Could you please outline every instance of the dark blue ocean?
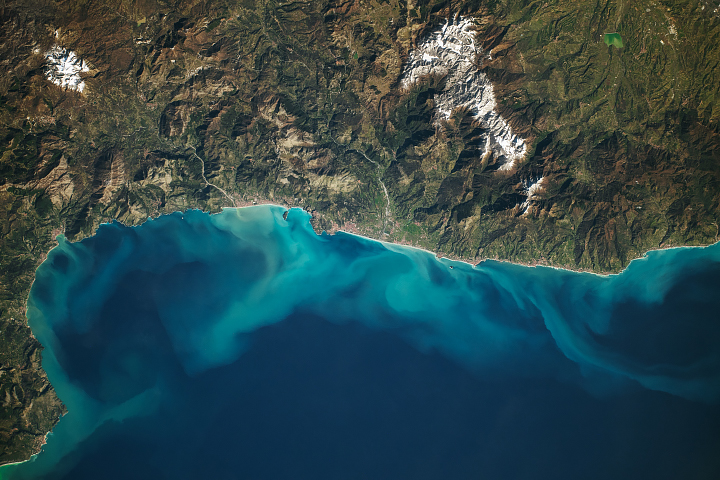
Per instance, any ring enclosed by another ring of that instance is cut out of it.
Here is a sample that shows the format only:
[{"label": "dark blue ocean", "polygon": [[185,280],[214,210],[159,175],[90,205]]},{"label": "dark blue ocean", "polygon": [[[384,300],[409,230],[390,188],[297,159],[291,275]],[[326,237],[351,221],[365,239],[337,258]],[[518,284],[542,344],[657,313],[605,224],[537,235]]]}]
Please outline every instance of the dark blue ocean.
[{"label": "dark blue ocean", "polygon": [[215,216],[196,211],[167,215],[133,228],[114,223],[101,226],[96,235],[77,243],[61,241],[39,268],[28,304],[28,317],[34,334],[45,347],[42,364],[69,412],[49,436],[42,452],[26,463],[0,468],[1,479],[351,479],[720,479],[720,244],[705,248],[682,248],[651,252],[618,275],[605,276],[490,261],[474,266],[437,258],[424,251],[376,242],[347,234],[315,235],[303,210],[265,206],[227,210]]}]

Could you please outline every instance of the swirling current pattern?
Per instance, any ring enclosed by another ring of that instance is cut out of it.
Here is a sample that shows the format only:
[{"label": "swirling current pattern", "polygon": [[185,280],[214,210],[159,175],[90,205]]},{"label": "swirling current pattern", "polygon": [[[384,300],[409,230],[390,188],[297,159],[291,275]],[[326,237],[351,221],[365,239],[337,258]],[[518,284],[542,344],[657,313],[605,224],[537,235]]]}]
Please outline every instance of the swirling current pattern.
[{"label": "swirling current pattern", "polygon": [[605,276],[490,261],[475,266],[439,259],[421,250],[376,242],[347,234],[315,235],[303,210],[264,206],[229,210],[213,216],[195,210],[164,216],[132,229],[116,223],[103,225],[95,236],[74,244],[61,239],[38,271],[27,308],[32,330],[45,347],[44,368],[69,410],[34,461],[0,470],[2,478],[60,478],[82,463],[79,446],[108,425],[132,421],[169,407],[182,390],[180,379],[198,379],[240,361],[253,342],[253,333],[303,312],[341,325],[361,324],[373,331],[389,332],[425,354],[438,353],[482,379],[525,378],[579,386],[597,399],[645,391],[660,392],[714,411],[720,398],[720,246],[653,251],[618,275]]}]

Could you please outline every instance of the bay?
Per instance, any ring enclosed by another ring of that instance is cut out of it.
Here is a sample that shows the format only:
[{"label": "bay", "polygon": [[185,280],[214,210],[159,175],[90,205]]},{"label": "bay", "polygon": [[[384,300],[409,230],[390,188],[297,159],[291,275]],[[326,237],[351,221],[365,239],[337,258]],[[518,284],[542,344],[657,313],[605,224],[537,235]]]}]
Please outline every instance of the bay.
[{"label": "bay", "polygon": [[606,276],[491,261],[474,266],[435,257],[429,252],[375,241],[343,233],[315,235],[306,211],[261,205],[209,215],[198,211],[177,212],[132,228],[115,223],[102,226],[95,235],[75,244],[60,239],[38,270],[28,304],[29,325],[44,347],[43,366],[69,412],[48,437],[42,452],[27,463],[0,468],[0,478],[314,478],[719,478],[720,464],[720,245],[652,251],[619,274]]}]

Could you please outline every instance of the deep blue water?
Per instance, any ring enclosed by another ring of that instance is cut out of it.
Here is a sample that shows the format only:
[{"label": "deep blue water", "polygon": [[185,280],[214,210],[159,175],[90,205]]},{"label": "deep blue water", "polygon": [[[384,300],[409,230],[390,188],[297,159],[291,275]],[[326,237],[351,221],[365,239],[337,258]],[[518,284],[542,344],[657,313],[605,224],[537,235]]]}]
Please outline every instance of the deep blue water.
[{"label": "deep blue water", "polygon": [[428,252],[384,244],[345,234],[316,236],[305,212],[265,206],[228,211],[212,216],[196,211],[168,215],[134,228],[104,224],[95,236],[73,244],[62,239],[38,270],[27,308],[32,331],[45,347],[43,365],[68,411],[33,461],[0,469],[0,478],[128,479],[202,478],[225,479],[625,479],[720,479],[720,245],[652,252],[619,275],[603,276],[488,261],[476,267],[432,257]]}]

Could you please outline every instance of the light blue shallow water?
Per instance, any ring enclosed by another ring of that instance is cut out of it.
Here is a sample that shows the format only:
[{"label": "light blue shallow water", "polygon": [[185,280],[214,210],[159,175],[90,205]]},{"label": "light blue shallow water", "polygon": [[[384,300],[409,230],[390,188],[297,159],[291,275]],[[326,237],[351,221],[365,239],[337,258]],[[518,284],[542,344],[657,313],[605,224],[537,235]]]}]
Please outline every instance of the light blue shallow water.
[{"label": "light blue shallow water", "polygon": [[[308,213],[279,207],[263,206],[228,210],[212,216],[196,211],[171,214],[131,229],[117,224],[103,225],[95,236],[75,244],[62,240],[39,269],[27,307],[32,332],[45,347],[43,364],[51,381],[69,411],[49,437],[43,452],[30,462],[0,469],[1,478],[61,478],[88,463],[93,438],[116,438],[104,430],[143,421],[157,429],[169,409],[179,408],[179,396],[192,397],[190,384],[243,361],[244,353],[252,351],[255,333],[300,313],[340,325],[358,324],[377,332],[388,332],[426,355],[439,354],[483,381],[503,385],[507,378],[582,390],[587,397],[588,415],[603,402],[621,406],[623,399],[645,395],[658,405],[675,405],[667,412],[705,413],[691,421],[716,423],[720,394],[720,243],[706,248],[683,248],[652,252],[617,275],[605,276],[487,261],[476,267],[435,257],[425,251],[381,243],[343,233],[318,236],[311,230]],[[720,444],[720,440],[698,427],[699,451]],[[163,471],[161,453],[147,464]],[[167,467],[167,478],[184,475]],[[161,478],[157,472],[136,478]],[[299,335],[296,342],[311,342]]]}]

